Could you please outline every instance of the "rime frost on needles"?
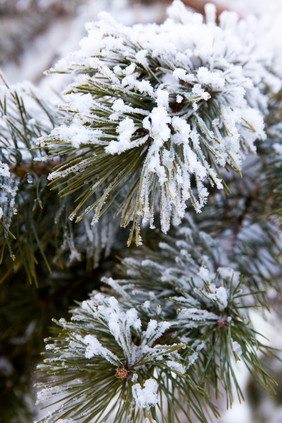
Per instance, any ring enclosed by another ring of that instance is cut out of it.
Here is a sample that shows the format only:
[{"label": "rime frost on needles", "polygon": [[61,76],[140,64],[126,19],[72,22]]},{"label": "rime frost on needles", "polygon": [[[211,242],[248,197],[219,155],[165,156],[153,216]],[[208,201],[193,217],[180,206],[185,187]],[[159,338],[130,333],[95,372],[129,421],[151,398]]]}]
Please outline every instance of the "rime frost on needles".
[{"label": "rime frost on needles", "polygon": [[[133,369],[138,362],[138,366],[151,360],[161,356],[167,352],[167,346],[163,350],[160,346],[153,347],[154,342],[170,327],[170,322],[158,322],[155,320],[150,320],[146,330],[142,330],[140,317],[134,308],[124,311],[118,301],[113,297],[108,297],[101,294],[96,294],[92,300],[82,302],[82,309],[91,312],[95,318],[105,322],[108,327],[109,332],[114,337],[115,341],[123,351],[122,359],[113,356],[112,353],[102,346],[95,336],[91,335],[87,335],[83,341],[87,346],[85,352],[86,358],[90,358],[96,355],[102,356],[116,366],[122,366],[125,361],[129,369]],[[135,345],[132,339],[132,331],[138,335],[139,339],[138,345]],[[77,319],[74,317],[73,320]],[[79,315],[77,318],[79,320]]]},{"label": "rime frost on needles", "polygon": [[[64,337],[46,345],[47,358],[40,368],[45,372],[48,367],[55,377],[46,384],[39,384],[38,403],[60,400],[61,404],[59,410],[47,415],[42,421],[55,421],[63,414],[74,417],[75,404],[79,405],[80,398],[79,393],[83,385],[87,386],[87,392],[92,396],[97,396],[97,405],[100,400],[105,413],[108,405],[103,395],[104,383],[109,384],[111,390],[110,401],[116,397],[118,408],[120,403],[125,397],[132,414],[132,421],[139,421],[141,410],[144,409],[144,419],[148,414],[149,410],[157,405],[159,386],[155,379],[157,375],[156,370],[165,364],[169,372],[185,374],[185,367],[180,356],[176,351],[183,347],[184,343],[165,345],[157,341],[171,327],[169,322],[150,319],[147,324],[141,321],[141,315],[133,308],[127,308],[113,297],[98,293],[92,296],[90,300],[84,301],[81,306],[73,311],[73,316],[70,323],[61,318],[59,323],[64,333]],[[84,411],[84,418],[89,417],[93,411],[91,403]],[[72,402],[68,401],[70,389],[72,393]],[[61,383],[57,387],[58,379],[62,378]],[[141,418],[140,423],[145,420]],[[103,381],[102,385],[99,380]]]},{"label": "rime frost on needles", "polygon": [[[17,212],[17,198],[20,182],[10,170],[10,166],[13,168],[25,161],[39,160],[45,155],[38,151],[31,153],[30,149],[36,147],[36,138],[51,131],[52,127],[49,115],[51,111],[45,103],[38,90],[26,81],[26,82],[8,87],[0,74],[0,220],[2,220],[4,231],[3,236],[8,240],[14,237],[9,230],[13,219]],[[15,258],[11,248],[9,248],[11,257]]]},{"label": "rime frost on needles", "polygon": [[[49,211],[47,219],[49,219],[48,231],[51,242],[55,242],[57,254],[54,262],[64,253],[69,254],[68,265],[84,256],[91,260],[96,268],[100,260],[102,253],[108,256],[112,247],[119,222],[114,222],[110,213],[105,213],[96,227],[91,226],[93,212],[89,213],[80,225],[69,225],[68,216],[72,209],[72,198],[60,199],[55,192],[52,196],[47,186],[46,173],[58,160],[57,156],[53,163],[48,161],[46,153],[43,149],[38,148],[37,140],[50,133],[52,129],[62,121],[63,116],[53,102],[45,99],[41,92],[29,82],[8,86],[5,82],[1,85],[1,73],[0,76],[0,217],[4,232],[4,236],[9,242],[17,224],[15,217],[18,208],[20,215],[24,209],[25,217],[20,225],[19,233],[31,240],[30,233],[26,233],[24,221],[26,217],[31,215],[28,210],[35,216],[38,210],[47,207]],[[36,218],[34,217],[35,226],[39,229],[38,235],[44,229],[41,222],[36,226]],[[8,249],[14,259],[14,246],[9,244]],[[53,229],[52,236],[49,230],[50,224]],[[38,248],[38,242],[34,237],[36,248]],[[84,131],[80,131],[82,138]],[[52,207],[48,206],[51,200]],[[21,187],[21,193],[17,190]],[[18,243],[22,243],[18,238]]]},{"label": "rime frost on needles", "polygon": [[[209,15],[205,23],[201,15],[190,13],[180,1],[175,1],[169,10],[169,18],[161,25],[151,24],[126,27],[116,22],[109,14],[102,13],[100,22],[88,24],[88,37],[81,41],[81,49],[59,62],[54,71],[74,74],[74,80],[67,90],[68,111],[70,115],[70,122],[55,129],[46,141],[53,154],[65,153],[69,159],[60,169],[49,176],[51,180],[69,177],[73,173],[71,189],[75,189],[74,181],[80,182],[87,177],[90,189],[84,193],[87,198],[95,191],[100,192],[100,201],[92,204],[96,211],[93,222],[97,221],[107,204],[117,199],[117,211],[122,214],[121,223],[125,227],[131,220],[138,233],[140,223],[153,225],[154,208],[160,210],[162,231],[167,232],[171,223],[179,224],[184,215],[187,200],[191,200],[196,211],[200,211],[206,202],[208,195],[207,182],[221,190],[224,186],[220,169],[227,167],[240,173],[242,162],[248,151],[256,152],[255,141],[265,139],[263,119],[267,101],[266,86],[276,90],[281,83],[266,68],[270,60],[269,53],[259,49],[255,40],[256,22],[240,20],[234,13],[222,13],[218,27]],[[83,198],[71,217],[83,209]],[[82,218],[89,210],[85,209],[78,219]]]},{"label": "rime frost on needles", "polygon": [[[219,267],[219,257],[216,244],[207,234],[199,231],[192,221],[186,222],[182,226],[174,229],[170,235],[163,235],[158,247],[153,251],[148,248],[140,249],[131,257],[124,260],[119,279],[103,278],[104,282],[108,283],[116,295],[121,295],[126,302],[137,307],[150,318],[157,314],[157,319],[170,321],[170,331],[166,336],[174,337],[188,346],[195,352],[186,354],[185,347],[178,352],[182,357],[182,361],[178,364],[166,362],[172,371],[175,369],[179,375],[184,371],[186,375],[190,368],[205,363],[205,370],[199,369],[202,381],[209,377],[217,379],[219,385],[223,384],[228,400],[232,404],[232,394],[228,387],[229,381],[233,378],[240,398],[241,393],[234,369],[237,361],[242,360],[253,374],[258,367],[257,342],[256,333],[252,327],[248,312],[248,306],[252,307],[256,300],[256,294],[254,286],[247,287],[241,273],[229,267]],[[265,346],[260,344],[259,349],[263,350]],[[185,367],[181,370],[184,359]],[[262,377],[264,370],[260,373]]]},{"label": "rime frost on needles", "polygon": [[[61,404],[54,413],[40,421],[51,423],[61,417],[77,417],[82,407],[84,421],[101,421],[105,421],[110,409],[115,421],[142,423],[146,421],[153,423],[158,409],[165,403],[175,408],[183,397],[183,409],[188,422],[192,413],[198,416],[203,407],[210,407],[209,398],[210,390],[219,390],[222,384],[228,400],[232,403],[232,378],[240,398],[241,393],[234,367],[239,359],[243,361],[251,372],[258,372],[258,377],[270,386],[268,376],[261,367],[257,351],[263,351],[266,347],[257,339],[249,318],[246,300],[247,294],[255,296],[244,283],[240,273],[228,267],[218,267],[218,255],[207,257],[210,250],[217,250],[211,238],[186,221],[186,225],[175,229],[176,234],[168,235],[161,234],[162,241],[154,252],[147,248],[138,249],[134,256],[126,259],[118,269],[120,277],[116,279],[105,277],[102,281],[108,284],[103,293],[93,292],[90,298],[73,310],[71,321],[60,320],[61,330],[58,336],[50,340],[46,347],[46,359],[39,369],[46,375],[38,398],[51,404],[59,400]],[[199,394],[205,392],[205,397]]]}]

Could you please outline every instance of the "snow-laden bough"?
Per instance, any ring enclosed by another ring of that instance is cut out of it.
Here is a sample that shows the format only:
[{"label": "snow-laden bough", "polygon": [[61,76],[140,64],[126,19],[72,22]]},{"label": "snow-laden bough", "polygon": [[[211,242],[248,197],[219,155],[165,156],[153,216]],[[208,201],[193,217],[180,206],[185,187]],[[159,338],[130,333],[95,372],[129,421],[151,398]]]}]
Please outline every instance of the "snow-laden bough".
[{"label": "snow-laden bough", "polygon": [[[91,210],[95,210],[93,225],[107,208],[113,206],[116,214],[121,214],[121,226],[126,226],[132,221],[131,242],[135,229],[137,245],[140,241],[139,226],[149,224],[153,229],[155,211],[160,213],[161,230],[166,234],[171,224],[178,225],[184,216],[188,201],[192,202],[196,212],[200,212],[208,200],[209,186],[229,190],[223,179],[224,172],[231,169],[240,174],[243,160],[249,151],[256,152],[255,141],[265,139],[263,118],[267,108],[268,92],[279,89],[281,82],[267,68],[270,59],[269,54],[256,44],[257,22],[240,20],[232,11],[221,14],[219,26],[214,22],[210,4],[205,21],[201,15],[189,12],[180,1],[175,1],[168,11],[169,17],[162,25],[150,24],[127,27],[116,22],[110,15],[103,13],[99,22],[87,24],[88,36],[81,41],[79,50],[59,62],[53,71],[74,74],[73,80],[66,93],[67,109],[69,121],[54,129],[42,143],[47,146],[52,155],[64,155],[67,159],[61,166],[49,175],[49,179],[59,186],[61,196],[73,192],[78,192],[77,205],[69,218],[80,220]],[[92,206],[84,206],[88,198],[93,198]]]}]

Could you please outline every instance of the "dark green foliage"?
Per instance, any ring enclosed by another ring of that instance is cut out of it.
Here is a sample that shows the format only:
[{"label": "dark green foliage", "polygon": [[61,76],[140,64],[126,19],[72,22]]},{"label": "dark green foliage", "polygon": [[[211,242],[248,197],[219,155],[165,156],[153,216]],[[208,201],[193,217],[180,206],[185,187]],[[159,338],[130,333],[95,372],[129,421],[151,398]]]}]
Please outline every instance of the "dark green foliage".
[{"label": "dark green foliage", "polygon": [[39,137],[49,132],[62,116],[51,103],[45,103],[31,86],[23,86],[22,91],[7,87],[0,104],[2,119],[1,123],[0,146],[1,162],[9,168],[10,176],[1,176],[1,207],[4,215],[0,221],[0,260],[2,264],[0,274],[0,281],[4,281],[9,275],[23,267],[26,273],[28,282],[37,284],[37,264],[43,265],[51,273],[54,269],[64,268],[75,260],[87,259],[87,269],[97,266],[102,254],[109,255],[117,225],[107,214],[95,228],[90,228],[90,221],[85,221],[77,226],[68,219],[73,198],[61,198],[55,193],[50,190],[47,184],[47,176],[59,159],[48,160],[45,152],[38,148],[37,141]]},{"label": "dark green foliage", "polygon": [[[37,139],[52,129],[60,114],[50,102],[46,103],[35,88],[27,84],[17,88],[2,86],[3,94],[0,101],[0,151],[2,166],[10,174],[0,176],[1,190],[0,194],[2,214],[0,221],[0,327],[0,355],[2,362],[0,371],[1,389],[0,416],[1,423],[30,423],[34,413],[33,372],[43,345],[43,339],[47,334],[51,318],[65,315],[74,298],[82,300],[97,284],[97,276],[102,269],[93,274],[93,267],[98,267],[101,258],[109,255],[115,226],[106,215],[99,226],[92,230],[85,221],[83,225],[76,225],[68,220],[69,210],[68,200],[62,199],[47,187],[47,176],[55,163],[46,159],[46,154],[38,148]],[[104,260],[103,269],[108,264]],[[116,248],[120,248],[117,241]]]},{"label": "dark green foliage", "polygon": [[43,266],[37,269],[38,286],[27,284],[24,269],[20,269],[8,276],[6,281],[1,284],[0,297],[0,355],[1,361],[0,376],[1,390],[0,413],[0,423],[30,423],[36,414],[35,401],[35,394],[32,388],[36,363],[40,360],[40,353],[43,348],[43,340],[49,333],[49,327],[52,318],[67,316],[68,307],[73,304],[73,298],[83,299],[92,288],[98,288],[97,280],[102,269],[90,273],[85,272],[86,263],[81,263],[66,270],[58,272],[50,276],[47,269]]}]

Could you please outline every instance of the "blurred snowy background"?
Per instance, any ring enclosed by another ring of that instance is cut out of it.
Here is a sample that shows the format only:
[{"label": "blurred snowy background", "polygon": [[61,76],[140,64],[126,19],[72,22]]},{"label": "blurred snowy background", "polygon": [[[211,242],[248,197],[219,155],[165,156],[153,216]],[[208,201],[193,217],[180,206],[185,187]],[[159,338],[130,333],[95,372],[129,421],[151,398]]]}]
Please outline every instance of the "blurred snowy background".
[{"label": "blurred snowy background", "polygon": [[[135,23],[156,22],[160,23],[164,20],[166,7],[170,4],[170,0],[29,0],[0,0],[0,69],[7,81],[12,84],[25,80],[30,80],[49,96],[54,89],[59,92],[63,89],[64,78],[55,75],[45,76],[44,71],[48,69],[60,58],[70,51],[77,49],[79,41],[86,34],[85,23],[92,20],[96,20],[99,12],[103,10],[112,14],[116,19],[124,24],[131,25]],[[277,389],[277,396],[272,398],[267,397],[265,393],[254,381],[250,381],[243,367],[240,375],[245,391],[246,401],[243,405],[235,403],[232,409],[224,413],[219,423],[282,423],[282,365],[277,361],[268,363],[275,371],[275,378],[281,384]],[[270,50],[275,52],[277,60],[275,65],[278,72],[282,75],[282,0],[219,0],[214,2],[218,7],[219,11],[226,9],[233,10],[239,13],[240,17],[253,16],[259,19],[260,30],[261,36],[259,42],[266,44]],[[267,324],[257,315],[255,320],[260,330],[267,333],[273,347],[282,348],[281,326],[282,322],[282,312],[278,302],[277,311],[269,317]],[[203,12],[205,0],[184,0],[184,4],[199,12]],[[264,331],[262,325],[267,325]],[[274,304],[277,299],[273,298]]]}]

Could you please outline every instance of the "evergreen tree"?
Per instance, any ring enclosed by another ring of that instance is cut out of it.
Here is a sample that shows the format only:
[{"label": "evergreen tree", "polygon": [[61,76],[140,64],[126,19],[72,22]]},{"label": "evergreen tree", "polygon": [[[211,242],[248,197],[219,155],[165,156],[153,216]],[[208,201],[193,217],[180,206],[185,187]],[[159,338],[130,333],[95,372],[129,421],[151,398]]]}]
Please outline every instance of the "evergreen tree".
[{"label": "evergreen tree", "polygon": [[[263,314],[270,308],[269,288],[279,291],[280,261],[281,253],[279,225],[281,221],[281,79],[275,70],[274,58],[258,43],[259,23],[253,19],[241,20],[232,12],[222,12],[217,23],[215,8],[208,4],[205,17],[188,11],[179,0],[169,8],[169,17],[162,25],[150,24],[125,27],[104,13],[99,22],[88,25],[88,36],[81,41],[80,48],[59,62],[50,72],[70,74],[61,104],[53,102],[28,83],[11,87],[2,79],[0,105],[0,220],[1,340],[0,344],[1,422],[29,422],[36,413],[32,387],[34,365],[39,362],[36,374],[37,402],[48,409],[39,422],[89,422],[142,423],[210,422],[219,415],[218,400],[225,397],[227,409],[232,405],[234,394],[245,399],[236,375],[237,362],[243,362],[253,377],[270,392],[274,392],[275,382],[264,365],[264,357],[275,355],[275,351],[253,325],[251,309]],[[44,337],[46,344],[43,362],[39,357]],[[55,324],[48,330],[52,317]],[[67,314],[70,305],[71,319]]]}]

